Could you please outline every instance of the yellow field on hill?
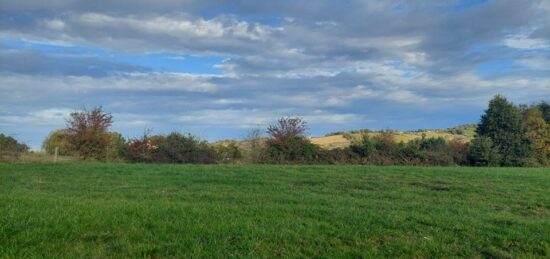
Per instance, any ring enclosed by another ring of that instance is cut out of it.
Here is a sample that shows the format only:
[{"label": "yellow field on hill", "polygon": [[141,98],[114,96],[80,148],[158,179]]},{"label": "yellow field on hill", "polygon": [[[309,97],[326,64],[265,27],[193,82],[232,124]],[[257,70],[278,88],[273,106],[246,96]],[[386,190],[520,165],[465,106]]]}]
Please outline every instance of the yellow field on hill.
[{"label": "yellow field on hill", "polygon": [[[311,137],[312,144],[313,143],[327,149],[343,148],[351,146],[352,140],[356,141],[360,140],[361,134],[359,133],[349,134],[351,136],[351,140],[347,138],[342,134],[338,135],[334,135],[321,137]],[[441,137],[447,140],[451,140],[455,139],[464,142],[469,142],[471,139],[471,137],[447,133],[428,131],[423,132],[407,133],[399,132],[395,132],[394,137],[396,142],[400,142],[402,141],[406,143],[414,139],[422,138],[422,134],[424,133],[426,138],[436,138]],[[369,137],[374,137],[380,133],[374,132],[373,133],[369,133]]]}]

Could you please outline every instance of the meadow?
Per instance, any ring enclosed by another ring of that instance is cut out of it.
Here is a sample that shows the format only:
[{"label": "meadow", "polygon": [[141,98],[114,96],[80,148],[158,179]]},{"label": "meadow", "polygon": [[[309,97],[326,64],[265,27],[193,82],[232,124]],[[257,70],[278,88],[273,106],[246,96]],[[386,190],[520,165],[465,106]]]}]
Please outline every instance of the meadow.
[{"label": "meadow", "polygon": [[488,257],[501,258],[550,257],[550,168],[379,167],[365,166],[201,165],[110,164],[88,163],[28,163],[24,164],[0,164],[0,257],[161,257],[413,257]]}]

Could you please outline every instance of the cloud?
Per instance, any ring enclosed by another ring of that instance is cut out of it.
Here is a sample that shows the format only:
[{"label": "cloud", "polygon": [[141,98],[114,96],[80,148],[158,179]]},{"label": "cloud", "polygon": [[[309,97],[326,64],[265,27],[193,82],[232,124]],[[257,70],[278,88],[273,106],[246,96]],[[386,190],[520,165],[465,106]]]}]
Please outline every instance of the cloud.
[{"label": "cloud", "polygon": [[[76,109],[101,105],[116,114],[116,128],[128,132],[141,132],[146,126],[168,131],[184,126],[202,133],[212,129],[218,130],[211,135],[236,136],[235,130],[263,125],[283,115],[301,115],[314,125],[314,132],[359,127],[427,128],[476,121],[491,97],[496,93],[508,95],[514,102],[527,103],[550,99],[550,77],[548,73],[550,22],[548,1],[534,0],[467,1],[405,0],[377,1],[259,1],[161,0],[152,2],[143,0],[116,0],[95,2],[74,0],[39,1],[29,0],[3,2],[0,14],[0,39],[19,43],[1,45],[0,53],[0,111],[4,119],[1,130],[22,128],[24,123],[48,117],[38,112],[61,107]],[[482,66],[488,66],[498,73],[483,73]],[[213,56],[220,58],[197,61],[194,57]],[[195,65],[209,68],[192,70]],[[164,67],[161,62],[173,62]],[[160,58],[146,59],[158,54]]]},{"label": "cloud", "polygon": [[545,49],[550,48],[550,41],[546,41],[546,40],[535,38],[530,38],[528,35],[524,34],[521,34],[517,35],[513,35],[506,38],[503,43],[506,46],[513,48],[527,50]]},{"label": "cloud", "polygon": [[63,126],[66,119],[72,111],[72,110],[64,108],[52,108],[48,109],[33,111],[23,115],[14,115],[0,114],[0,125],[25,124],[30,127],[35,126]]}]

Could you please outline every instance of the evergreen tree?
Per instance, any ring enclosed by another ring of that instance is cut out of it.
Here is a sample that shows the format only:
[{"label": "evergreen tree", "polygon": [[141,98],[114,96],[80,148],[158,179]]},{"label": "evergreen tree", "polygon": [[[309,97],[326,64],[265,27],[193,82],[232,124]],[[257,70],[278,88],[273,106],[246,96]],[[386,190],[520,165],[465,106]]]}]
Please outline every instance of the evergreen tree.
[{"label": "evergreen tree", "polygon": [[472,166],[498,166],[500,163],[500,155],[498,154],[498,150],[495,149],[493,143],[490,138],[482,136],[478,136],[474,138],[470,144],[470,148],[468,156],[468,160]]},{"label": "evergreen tree", "polygon": [[489,102],[489,106],[482,117],[481,121],[476,130],[477,136],[490,138],[498,152],[501,158],[501,165],[506,166],[522,166],[526,164],[530,153],[530,146],[528,140],[525,139],[522,128],[522,118],[520,110],[510,102],[503,96],[497,95]]}]

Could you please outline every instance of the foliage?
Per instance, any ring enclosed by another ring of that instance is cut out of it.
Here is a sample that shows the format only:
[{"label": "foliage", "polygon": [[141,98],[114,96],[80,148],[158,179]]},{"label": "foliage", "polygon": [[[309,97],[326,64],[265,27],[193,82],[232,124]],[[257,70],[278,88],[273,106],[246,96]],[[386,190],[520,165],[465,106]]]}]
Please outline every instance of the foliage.
[{"label": "foliage", "polygon": [[234,141],[227,144],[222,144],[214,145],[213,148],[216,155],[216,159],[218,162],[225,163],[234,163],[238,161],[243,158],[242,152],[241,150]]},{"label": "foliage", "polygon": [[157,161],[167,163],[216,163],[216,155],[213,149],[205,141],[201,141],[191,134],[183,134],[176,132],[172,132],[164,138],[164,140],[159,143],[156,154],[158,158]]},{"label": "foliage", "polygon": [[363,133],[359,142],[357,143],[352,143],[351,148],[352,151],[363,157],[367,159],[371,158],[376,152],[376,146],[375,141],[370,138],[368,134],[369,133]]},{"label": "foliage", "polygon": [[18,142],[16,139],[10,136],[0,133],[0,161],[7,160],[8,157],[12,158],[16,158],[20,156],[21,154],[29,151],[29,147],[26,144]]},{"label": "foliage", "polygon": [[55,154],[55,148],[58,147],[58,154],[66,156],[73,155],[76,151],[74,146],[69,142],[68,131],[67,129],[59,129],[51,132],[43,142],[42,148],[46,153],[51,154]]},{"label": "foliage", "polygon": [[284,163],[285,162],[312,162],[318,160],[320,152],[320,148],[316,145],[312,144],[310,140],[305,136],[307,128],[306,122],[299,118],[282,117],[276,123],[269,126],[267,132],[270,137],[266,142],[267,146],[267,155],[270,162]]},{"label": "foliage", "polygon": [[473,166],[497,166],[501,164],[500,159],[501,159],[497,149],[494,146],[494,144],[490,137],[480,136],[473,139],[470,145],[470,150],[468,156],[469,163]]},{"label": "foliage", "polygon": [[544,101],[540,103],[537,106],[540,110],[542,113],[542,115],[546,123],[550,125],[550,104]]},{"label": "foliage", "polygon": [[481,117],[481,121],[476,131],[478,137],[486,137],[490,139],[497,150],[501,158],[501,165],[506,166],[521,166],[526,165],[530,150],[530,146],[523,133],[522,120],[520,109],[512,104],[504,96],[496,95],[489,103],[489,107]]},{"label": "foliage", "polygon": [[131,162],[150,163],[198,163],[207,164],[216,162],[216,151],[205,141],[200,140],[191,134],[185,134],[173,132],[166,136],[159,135],[149,136],[147,132],[140,138],[130,140],[125,146],[123,153],[126,159]]},{"label": "foliage", "polygon": [[251,129],[247,134],[243,142],[244,146],[242,152],[243,157],[243,161],[249,163],[260,163],[265,160],[265,156],[267,152],[266,150],[265,141],[262,137],[261,129]]},{"label": "foliage", "polygon": [[92,159],[102,161],[107,160],[107,152],[110,147],[112,136],[107,132],[112,123],[112,115],[103,111],[101,107],[97,107],[91,110],[86,110],[71,113],[70,117],[67,121],[67,137],[70,144],[74,147],[80,158],[85,159]]},{"label": "foliage", "polygon": [[544,121],[543,114],[540,109],[536,106],[530,108],[526,111],[525,116],[523,120],[523,126],[526,138],[528,139],[531,145],[531,149],[533,150],[531,159],[532,159],[531,165],[550,165],[550,126]]},{"label": "foliage", "polygon": [[148,131],[145,131],[143,135],[139,138],[135,138],[131,139],[124,145],[122,154],[125,159],[130,162],[139,163],[147,163],[158,162],[157,160],[156,153],[160,143],[164,141],[165,137],[158,135],[154,136],[150,136]]}]

